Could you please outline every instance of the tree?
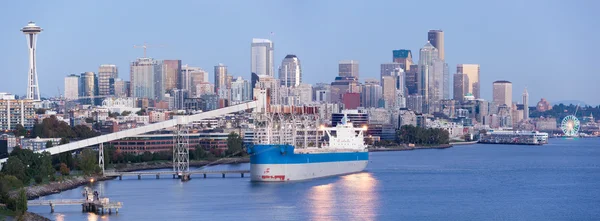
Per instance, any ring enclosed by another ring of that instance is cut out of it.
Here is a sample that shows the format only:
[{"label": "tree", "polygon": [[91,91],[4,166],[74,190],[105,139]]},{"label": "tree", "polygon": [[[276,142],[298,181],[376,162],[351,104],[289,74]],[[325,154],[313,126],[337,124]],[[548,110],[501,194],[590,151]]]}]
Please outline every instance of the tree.
[{"label": "tree", "polygon": [[52,157],[49,152],[44,152],[40,154],[37,154],[39,158],[39,164],[35,165],[39,175],[43,178],[49,178],[53,176],[54,176],[55,171],[53,167],[52,166]]},{"label": "tree", "polygon": [[93,150],[89,149],[84,149],[81,153],[79,157],[79,161],[78,165],[79,167],[85,175],[89,175],[93,174],[99,170],[99,168],[97,160],[97,156],[95,152]]},{"label": "tree", "polygon": [[78,125],[74,127],[73,130],[77,137],[81,139],[85,139],[93,137],[100,135],[98,132],[92,130],[88,127],[84,125]]},{"label": "tree", "polygon": [[227,142],[228,149],[226,154],[229,155],[239,155],[243,154],[243,141],[241,137],[236,133],[234,132],[232,132],[228,135]]},{"label": "tree", "polygon": [[61,163],[60,166],[60,173],[64,176],[66,176],[70,174],[70,170],[65,163]]},{"label": "tree", "polygon": [[52,141],[47,141],[45,145],[46,147],[47,148],[51,148],[53,145]]},{"label": "tree", "polygon": [[144,162],[148,162],[153,160],[153,156],[152,153],[148,152],[150,151],[145,151],[142,155],[142,161]]},{"label": "tree", "polygon": [[131,114],[131,112],[129,111],[123,111],[121,114],[121,116],[127,116]]},{"label": "tree", "polygon": [[21,189],[19,192],[18,199],[17,197],[16,204],[16,210],[19,215],[23,214],[28,210],[27,203],[28,199],[24,189]]},{"label": "tree", "polygon": [[14,176],[15,177],[21,181],[21,182],[26,184],[29,183],[30,178],[27,175],[25,168],[25,166],[21,160],[17,157],[9,157],[5,165],[3,166],[2,171],[3,173]]},{"label": "tree", "polygon": [[136,114],[140,116],[145,115],[146,111],[145,109],[142,109],[136,112]]},{"label": "tree", "polygon": [[15,136],[25,136],[23,137],[27,136],[27,130],[24,128],[22,124],[18,124],[15,126],[15,130],[14,132]]}]

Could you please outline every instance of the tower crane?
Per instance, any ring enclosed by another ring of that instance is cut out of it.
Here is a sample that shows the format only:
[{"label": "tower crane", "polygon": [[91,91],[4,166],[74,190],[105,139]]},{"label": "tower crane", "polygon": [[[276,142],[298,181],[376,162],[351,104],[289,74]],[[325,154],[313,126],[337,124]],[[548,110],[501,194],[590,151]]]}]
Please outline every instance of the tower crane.
[{"label": "tower crane", "polygon": [[134,45],[134,48],[143,48],[144,54],[144,58],[147,58],[147,48],[151,48],[164,47],[164,45],[148,45],[145,41],[143,45]]}]

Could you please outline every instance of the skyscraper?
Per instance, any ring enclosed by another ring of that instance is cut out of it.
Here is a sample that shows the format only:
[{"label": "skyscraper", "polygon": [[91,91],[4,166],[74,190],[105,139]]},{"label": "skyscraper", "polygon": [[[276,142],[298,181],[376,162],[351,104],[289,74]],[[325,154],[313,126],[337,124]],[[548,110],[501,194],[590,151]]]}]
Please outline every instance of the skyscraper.
[{"label": "skyscraper", "polygon": [[361,102],[361,106],[367,108],[375,108],[379,107],[379,102],[382,98],[382,88],[379,81],[375,79],[365,79],[365,84],[362,85]]},{"label": "skyscraper", "polygon": [[462,73],[467,75],[469,80],[468,89],[467,93],[472,93],[476,99],[480,98],[480,81],[479,83],[480,75],[480,65],[478,64],[458,64],[456,73]]},{"label": "skyscraper", "polygon": [[232,83],[231,88],[231,99],[232,103],[238,103],[250,100],[250,85],[249,81],[245,80],[241,77],[237,77]]},{"label": "skyscraper", "polygon": [[78,75],[73,74],[66,77],[65,76],[64,85],[64,98],[68,100],[73,100],[78,99],[79,95],[79,85],[80,81]]},{"label": "skyscraper", "polygon": [[26,35],[29,54],[29,62],[28,83],[26,97],[26,99],[29,99],[37,101],[41,100],[39,89],[37,72],[36,65],[37,61],[36,56],[36,50],[37,36],[43,29],[35,25],[35,23],[31,21],[28,25],[22,28],[21,32]]},{"label": "skyscraper", "polygon": [[79,88],[79,96],[82,97],[87,97],[81,102],[88,104],[94,104],[94,98],[97,94],[97,82],[96,75],[92,72],[84,72],[86,73],[81,73],[80,76],[79,81],[80,79]]},{"label": "skyscraper", "polygon": [[155,79],[156,73],[159,66],[158,62],[151,58],[139,58],[130,64],[130,96],[138,98],[144,98],[155,99],[155,85],[157,81],[162,79]]},{"label": "skyscraper", "polygon": [[355,77],[358,81],[359,77],[359,65],[358,61],[352,60],[345,60],[339,62],[339,72],[338,76],[343,77]]},{"label": "skyscraper", "polygon": [[392,63],[385,63],[380,65],[380,77],[387,76],[391,76],[394,70],[400,68],[404,69],[403,66],[405,66],[401,63],[398,63],[394,62]]},{"label": "skyscraper", "polygon": [[464,97],[468,92],[468,90],[469,80],[467,75],[462,73],[456,73],[455,75],[454,73],[453,88],[453,99],[459,102],[461,102],[464,98]]},{"label": "skyscraper", "polygon": [[296,55],[287,55],[283,60],[281,65],[279,69],[279,77],[282,86],[291,87],[296,87],[302,83],[302,75],[300,62]]},{"label": "skyscraper", "polygon": [[385,108],[392,108],[395,106],[396,98],[396,78],[393,76],[383,76],[381,79],[382,92]]},{"label": "skyscraper", "polygon": [[154,81],[155,79],[154,88],[154,99],[157,101],[161,101],[165,98],[165,94],[170,94],[170,91],[166,90],[165,85],[166,78],[164,66],[162,60],[157,60],[155,65],[154,68]]},{"label": "skyscraper", "polygon": [[125,81],[119,78],[115,78],[117,79],[114,79],[114,93],[115,97],[128,97],[128,93],[127,84],[130,82],[126,81]]},{"label": "skyscraper", "polygon": [[428,41],[420,50],[419,57],[419,72],[418,81],[419,79],[418,88],[419,94],[423,96],[423,102],[426,107],[422,109],[425,113],[429,113],[428,107],[429,103],[433,100],[438,100],[438,93],[433,93],[440,89],[435,87],[442,85],[437,82],[443,79],[438,77],[439,64],[438,53],[437,49]]},{"label": "skyscraper", "polygon": [[[219,63],[218,65],[214,67],[214,79],[215,93],[217,93],[220,87],[221,88],[227,88],[227,66],[226,66],[223,64]],[[253,51],[254,53],[254,48]]]},{"label": "skyscraper", "polygon": [[413,65],[412,55],[411,50],[404,49],[400,49],[398,50],[393,50],[393,62],[402,64],[401,68],[405,69],[406,71],[410,71],[411,65]]},{"label": "skyscraper", "polygon": [[[265,39],[261,39],[253,38],[251,46],[251,72],[255,73],[258,75],[266,75],[274,77],[274,47],[272,41]],[[217,87],[217,84],[214,85]]]},{"label": "skyscraper", "polygon": [[114,79],[118,78],[118,70],[116,66],[117,65],[104,64],[99,67],[98,74],[98,95],[105,96],[115,95],[114,84]]},{"label": "skyscraper", "polygon": [[508,81],[502,80],[497,81],[493,82],[493,102],[498,106],[505,105],[508,107],[512,107],[512,83]]},{"label": "skyscraper", "polygon": [[445,60],[444,47],[444,32],[441,30],[430,30],[428,33],[428,40],[437,50],[438,48],[438,56],[441,60]]},{"label": "skyscraper", "polygon": [[529,96],[526,87],[525,89],[522,96],[523,102],[523,118],[524,120],[528,120],[529,118],[529,99],[528,101]]},{"label": "skyscraper", "polygon": [[258,75],[258,81],[255,86],[255,88],[262,89],[266,89],[267,91],[267,97],[271,99],[266,102],[271,102],[267,104],[279,104],[281,103],[280,92],[279,94],[280,85],[279,80],[267,75]]},{"label": "skyscraper", "polygon": [[359,83],[356,77],[346,76],[339,76],[335,78],[334,82],[331,83],[331,89],[330,87],[331,93],[330,102],[334,103],[338,103],[342,101],[342,98],[343,94],[348,93],[358,93],[360,92]]},{"label": "skyscraper", "polygon": [[180,81],[181,73],[181,69],[182,67],[181,60],[165,60],[162,62],[163,66],[163,73],[164,77],[163,86],[165,92],[169,92],[174,89],[181,88],[181,79]]},{"label": "skyscraper", "polygon": [[418,94],[419,72],[419,70],[418,65],[414,64],[416,65],[411,65],[411,66],[410,70],[406,70],[405,73],[405,81],[407,89],[407,94],[409,95],[414,94]]}]

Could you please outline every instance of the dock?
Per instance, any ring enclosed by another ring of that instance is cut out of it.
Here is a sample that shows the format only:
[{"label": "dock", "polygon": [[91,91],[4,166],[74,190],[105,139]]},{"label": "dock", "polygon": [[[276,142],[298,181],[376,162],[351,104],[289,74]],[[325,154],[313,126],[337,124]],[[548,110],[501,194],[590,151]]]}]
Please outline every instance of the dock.
[{"label": "dock", "polygon": [[85,187],[83,194],[84,198],[82,199],[68,199],[46,200],[32,200],[28,201],[28,206],[50,206],[52,214],[55,210],[55,206],[78,205],[82,205],[82,212],[91,212],[104,214],[106,210],[110,215],[114,209],[116,214],[120,208],[124,205],[120,202],[110,202],[108,197],[101,198],[96,191],[91,191],[90,187]]},{"label": "dock", "polygon": [[[104,176],[109,177],[118,177],[121,181],[123,176],[137,176],[139,180],[144,176],[155,176],[159,180],[161,175],[171,175],[175,178],[181,178],[182,176],[181,174],[171,171],[147,171],[129,172],[125,172],[105,171]],[[204,178],[207,178],[207,174],[220,174],[224,179],[226,174],[240,174],[240,177],[243,178],[244,174],[248,174],[251,172],[248,170],[221,170],[223,171],[215,170],[194,170],[186,173],[183,177],[187,177],[189,180],[189,176],[193,174],[202,174]]]}]

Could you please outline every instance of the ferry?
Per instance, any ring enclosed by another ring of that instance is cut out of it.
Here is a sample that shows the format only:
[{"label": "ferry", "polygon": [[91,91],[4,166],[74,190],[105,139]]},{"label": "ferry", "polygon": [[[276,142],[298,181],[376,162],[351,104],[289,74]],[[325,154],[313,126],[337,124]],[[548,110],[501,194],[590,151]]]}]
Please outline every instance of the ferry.
[{"label": "ferry", "polygon": [[489,131],[489,132],[480,136],[479,143],[494,144],[511,144],[534,145],[542,145],[548,143],[548,133],[546,133],[535,131]]},{"label": "ferry", "polygon": [[319,147],[296,148],[292,145],[286,144],[257,144],[247,149],[250,155],[250,163],[251,181],[266,182],[280,182],[304,180],[359,172],[364,170],[368,163],[369,156],[367,146],[364,142],[364,133],[367,129],[366,127],[360,128],[354,127],[345,115],[336,127],[322,127],[321,129],[326,133],[329,138],[329,145],[324,144]]}]

